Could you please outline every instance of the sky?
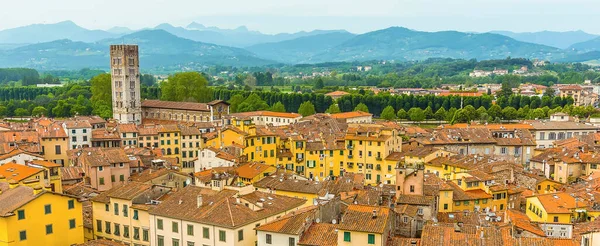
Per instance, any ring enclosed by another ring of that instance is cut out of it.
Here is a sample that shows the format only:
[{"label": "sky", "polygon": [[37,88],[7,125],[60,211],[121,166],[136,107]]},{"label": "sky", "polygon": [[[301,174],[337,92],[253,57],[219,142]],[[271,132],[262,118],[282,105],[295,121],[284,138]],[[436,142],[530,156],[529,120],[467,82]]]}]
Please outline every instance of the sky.
[{"label": "sky", "polygon": [[318,29],[345,29],[354,33],[363,33],[392,26],[400,26],[423,31],[453,30],[475,32],[485,32],[493,30],[505,30],[519,32],[540,31],[544,30],[559,31],[581,30],[600,35],[600,0],[359,0],[165,0],[2,0],[0,30],[38,23],[53,23],[70,20],[83,27],[90,29],[107,29],[117,25],[137,29],[155,26],[162,23],[170,23],[177,26],[184,26],[193,21],[209,26],[216,26],[222,28],[233,28],[243,25],[250,29],[268,33],[307,31]]}]

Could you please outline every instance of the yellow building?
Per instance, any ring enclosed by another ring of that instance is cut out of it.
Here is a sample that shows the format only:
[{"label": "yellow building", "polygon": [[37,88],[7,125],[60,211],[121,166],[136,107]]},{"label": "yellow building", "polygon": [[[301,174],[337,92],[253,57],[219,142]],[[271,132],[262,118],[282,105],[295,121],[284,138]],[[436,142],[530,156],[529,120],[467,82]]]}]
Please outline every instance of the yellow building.
[{"label": "yellow building", "polygon": [[175,159],[178,166],[181,164],[181,136],[180,130],[177,125],[163,125],[158,129],[159,137],[159,142],[160,140],[159,147],[163,152],[163,156],[167,158],[171,158]]},{"label": "yellow building", "polygon": [[52,124],[47,127],[43,127],[38,130],[40,137],[40,143],[42,150],[42,154],[45,159],[65,166],[68,159],[67,155],[68,145],[68,137],[61,124]]},{"label": "yellow building", "polygon": [[152,201],[160,201],[171,189],[166,187],[136,182],[131,182],[127,184],[115,187],[97,196],[92,199],[92,206],[94,218],[93,224],[95,239],[108,239],[134,245],[150,245],[150,223],[148,210],[157,203]]},{"label": "yellow building", "polygon": [[41,187],[50,188],[50,185],[46,186],[47,182],[44,176],[44,169],[38,168],[12,163],[8,163],[0,166],[0,182],[9,182],[9,183],[22,185],[30,187],[40,186]]},{"label": "yellow building", "polygon": [[195,169],[194,168],[194,161],[198,158],[197,154],[198,150],[202,148],[202,138],[200,137],[201,133],[199,129],[195,127],[189,126],[180,125],[179,127],[181,131],[181,149],[182,163],[182,167],[181,171],[187,173],[193,173]]},{"label": "yellow building", "polygon": [[393,227],[392,219],[395,213],[388,208],[384,207],[350,204],[343,215],[337,228],[338,229],[337,238],[337,245],[343,246],[344,245],[378,245],[382,246],[387,245],[388,236]]},{"label": "yellow building", "polygon": [[74,197],[47,191],[38,186],[34,188],[4,183],[0,183],[0,227],[0,246],[35,245],[69,245],[80,244],[84,242],[83,219],[82,207],[80,202]]},{"label": "yellow building", "polygon": [[48,187],[51,191],[59,193],[63,193],[62,184],[62,175],[60,169],[61,165],[53,162],[42,160],[33,160],[26,165],[36,168],[43,169],[43,173],[45,184],[44,182],[44,187]]},{"label": "yellow building", "polygon": [[567,193],[559,192],[559,193],[535,195],[527,198],[526,207],[526,214],[533,222],[560,223],[573,223],[573,221],[581,219],[584,215],[586,211],[587,204],[580,199],[573,197]]}]

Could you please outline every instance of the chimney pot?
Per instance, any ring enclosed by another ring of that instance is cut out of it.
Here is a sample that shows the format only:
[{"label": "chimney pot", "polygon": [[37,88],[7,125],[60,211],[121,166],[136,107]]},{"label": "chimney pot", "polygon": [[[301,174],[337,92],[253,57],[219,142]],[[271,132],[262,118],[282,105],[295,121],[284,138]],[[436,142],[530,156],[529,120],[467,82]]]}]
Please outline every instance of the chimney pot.
[{"label": "chimney pot", "polygon": [[203,199],[202,195],[198,195],[197,198],[197,207],[199,208],[201,207],[203,203]]}]

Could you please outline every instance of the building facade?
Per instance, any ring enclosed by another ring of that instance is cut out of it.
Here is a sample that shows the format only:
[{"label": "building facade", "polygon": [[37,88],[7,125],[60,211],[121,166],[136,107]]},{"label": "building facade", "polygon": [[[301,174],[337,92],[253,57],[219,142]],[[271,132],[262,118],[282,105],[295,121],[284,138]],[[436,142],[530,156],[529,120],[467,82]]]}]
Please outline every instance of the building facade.
[{"label": "building facade", "polygon": [[121,123],[133,123],[140,124],[142,119],[140,85],[139,62],[138,45],[110,45],[112,94],[113,110],[113,118],[117,120]]}]

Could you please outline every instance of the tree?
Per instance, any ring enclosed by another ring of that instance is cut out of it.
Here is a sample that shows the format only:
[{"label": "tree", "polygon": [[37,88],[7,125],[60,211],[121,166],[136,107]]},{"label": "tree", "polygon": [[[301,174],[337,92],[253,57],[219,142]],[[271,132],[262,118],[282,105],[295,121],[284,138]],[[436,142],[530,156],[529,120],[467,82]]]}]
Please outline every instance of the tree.
[{"label": "tree", "polygon": [[43,116],[47,116],[47,111],[45,107],[41,106],[36,106],[32,111],[32,116],[39,117]]},{"label": "tree", "polygon": [[426,119],[433,119],[434,114],[432,109],[431,106],[428,106],[424,111],[424,112]]},{"label": "tree", "polygon": [[360,111],[368,113],[369,111],[368,107],[363,103],[359,103],[354,109],[353,111]]},{"label": "tree", "polygon": [[502,116],[507,120],[513,120],[517,118],[518,114],[517,110],[514,108],[509,106],[509,107],[504,108],[502,111]]},{"label": "tree", "polygon": [[550,87],[547,87],[543,95],[543,96],[547,96],[551,98],[555,96],[555,91],[552,87],[548,86]]},{"label": "tree", "polygon": [[[94,77],[90,80],[92,97],[91,98],[91,105],[93,114],[97,115],[103,118],[109,118],[113,117],[112,108],[112,91],[111,78],[110,74],[101,74]],[[64,117],[69,116],[60,114],[60,116]],[[54,109],[52,109],[53,115],[54,113]]]},{"label": "tree", "polygon": [[418,122],[425,120],[425,115],[422,109],[418,108],[411,108],[408,112],[408,114],[410,118],[410,120]]},{"label": "tree", "polygon": [[150,86],[152,86],[156,84],[157,82],[156,78],[152,75],[148,74],[144,74],[140,76],[140,81],[141,85]]},{"label": "tree", "polygon": [[502,82],[501,89],[501,90],[496,93],[498,93],[497,96],[500,97],[508,98],[513,94],[511,85],[510,84],[508,81],[504,81],[506,82]]},{"label": "tree", "polygon": [[22,108],[18,108],[13,112],[15,112],[15,116],[24,117],[22,116],[27,116],[29,115],[29,111],[26,109]]},{"label": "tree", "polygon": [[499,106],[495,104],[496,105],[492,105],[487,111],[488,115],[495,119],[497,117],[501,117],[502,112],[502,108]]},{"label": "tree", "polygon": [[314,87],[312,87],[316,90],[324,88],[324,83],[322,79],[322,78],[319,77],[316,81]]},{"label": "tree", "polygon": [[397,116],[400,119],[408,119],[409,117],[407,112],[402,108],[399,111],[398,109]]},{"label": "tree", "polygon": [[298,110],[298,113],[302,115],[304,117],[315,114],[316,113],[314,105],[309,101],[304,101],[300,106]]},{"label": "tree", "polygon": [[267,110],[269,109],[269,105],[256,94],[252,93],[251,95],[246,98],[243,102],[241,102],[237,108],[237,112],[249,112],[254,111]]},{"label": "tree", "polygon": [[212,100],[212,90],[208,86],[208,82],[204,76],[197,72],[180,72],[182,73],[177,73],[168,77],[167,81],[161,82],[161,90],[162,94],[161,99],[168,101],[177,101],[200,102],[207,102]]},{"label": "tree", "polygon": [[276,103],[272,106],[271,111],[276,112],[286,112],[285,106],[280,101]]},{"label": "tree", "polygon": [[340,113],[341,111],[337,103],[332,103],[329,107],[325,112],[326,113],[333,114]]},{"label": "tree", "polygon": [[442,107],[441,107],[435,112],[434,117],[434,119],[439,120],[444,120],[444,119],[446,115],[446,110]]},{"label": "tree", "polygon": [[388,106],[382,111],[380,119],[381,118],[387,120],[392,120],[396,118],[396,116],[394,108],[392,106]]},{"label": "tree", "polygon": [[253,76],[254,75],[248,74],[244,80],[244,84],[247,86],[252,87],[256,87],[257,83],[257,79]]}]

